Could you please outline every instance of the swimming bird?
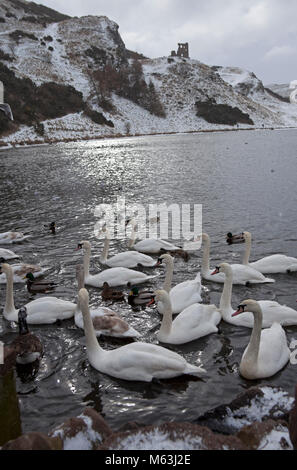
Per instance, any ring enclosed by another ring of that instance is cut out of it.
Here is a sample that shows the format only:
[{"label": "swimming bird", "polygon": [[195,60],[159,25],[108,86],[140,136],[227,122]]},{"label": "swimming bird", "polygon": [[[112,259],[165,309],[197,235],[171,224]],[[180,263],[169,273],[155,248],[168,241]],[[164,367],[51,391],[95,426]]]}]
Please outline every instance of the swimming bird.
[{"label": "swimming bird", "polygon": [[243,237],[245,241],[246,247],[242,262],[244,266],[248,266],[258,271],[263,274],[274,273],[285,273],[297,271],[297,258],[296,258],[281,254],[275,254],[264,257],[254,262],[249,262],[250,253],[251,249],[251,243],[252,237],[250,232],[243,232]]},{"label": "swimming bird", "polygon": [[22,242],[23,241],[29,237],[29,235],[25,235],[21,232],[10,231],[6,232],[0,233],[0,244],[9,244],[13,243]]},{"label": "swimming bird", "polygon": [[[121,338],[136,338],[142,335],[132,327],[115,312],[107,307],[99,306],[100,307],[89,309],[96,337],[101,335]],[[76,276],[78,287],[78,292],[84,288],[84,267],[80,263],[76,268]],[[84,329],[83,317],[79,300],[79,295],[78,298],[78,302],[75,314],[75,323],[77,327]]]},{"label": "swimming bird", "polygon": [[107,282],[104,282],[103,285],[103,289],[101,293],[101,296],[104,301],[106,301],[110,300],[114,302],[117,301],[124,301],[125,299],[125,295],[122,291],[118,291],[114,289],[111,288]]},{"label": "swimming bird", "polygon": [[150,276],[138,271],[122,267],[111,268],[104,270],[100,273],[93,275],[90,274],[89,271],[91,248],[91,243],[87,241],[83,241],[79,243],[77,249],[84,249],[84,262],[85,284],[90,285],[94,287],[103,287],[103,283],[107,282],[111,288],[112,287],[127,285],[139,284],[147,281],[156,277],[156,275]]},{"label": "swimming bird", "polygon": [[221,320],[221,315],[218,309],[215,305],[208,305],[197,303],[192,304],[186,308],[172,321],[172,309],[169,294],[164,290],[157,290],[155,294],[155,301],[163,304],[163,316],[160,329],[157,335],[158,340],[165,343],[176,344],[183,344],[218,331],[217,326]]},{"label": "swimming bird", "polygon": [[147,306],[147,304],[151,301],[154,296],[154,292],[151,290],[139,290],[139,288],[135,286],[134,285],[129,293],[128,298],[128,303],[132,306]]},{"label": "swimming bird", "polygon": [[57,285],[56,283],[52,281],[42,280],[36,280],[32,273],[30,272],[26,274],[25,278],[27,279],[26,283],[28,292],[33,293],[31,294],[40,293],[47,293],[52,291]]},{"label": "swimming bird", "polygon": [[[244,326],[249,328],[253,328],[254,322],[254,318],[252,313],[246,311],[245,315],[233,317],[232,315],[234,311],[231,304],[232,290],[232,277],[233,275],[231,265],[227,263],[222,263],[217,266],[213,272],[213,275],[220,273],[224,273],[225,277],[223,290],[221,296],[219,309],[222,316],[223,320],[229,323],[240,326]],[[257,300],[261,308],[263,317],[262,322],[262,327],[266,328],[271,326],[275,322],[277,322],[284,326],[293,325],[297,325],[297,311],[285,305],[282,305],[275,301],[267,300]]]},{"label": "swimming bird", "polygon": [[[72,302],[59,299],[55,297],[48,296],[44,297],[41,297],[26,304],[25,306],[27,310],[27,324],[52,324],[59,320],[67,319],[73,317],[76,309],[76,304]],[[0,271],[4,273],[7,279],[6,286],[6,296],[5,305],[3,310],[3,314],[7,321],[18,322],[18,311],[15,307],[14,303],[13,288],[13,271],[10,265],[5,263],[0,265]]]},{"label": "swimming bird", "polygon": [[151,343],[137,342],[131,343],[112,350],[104,350],[99,344],[96,337],[89,310],[89,296],[86,289],[79,290],[79,301],[83,315],[87,354],[90,363],[92,367],[103,373],[107,374],[113,377],[131,381],[138,381],[151,382],[153,378],[160,379],[167,379],[179,376],[184,374],[188,374],[200,377],[207,372],[201,367],[190,364],[180,355],[163,347]]},{"label": "swimming bird", "polygon": [[28,316],[26,307],[22,307],[18,312],[18,317],[19,335],[13,341],[10,346],[14,348],[16,352],[16,362],[22,365],[29,364],[36,361],[38,359],[40,359],[43,353],[43,346],[41,342],[38,337],[30,332],[27,323],[27,318]]},{"label": "swimming bird", "polygon": [[242,302],[232,316],[237,316],[247,311],[252,313],[254,317],[254,324],[249,344],[243,354],[240,364],[240,374],[245,378],[251,380],[266,378],[273,376],[285,366],[289,360],[290,356],[290,351],[287,345],[287,341],[285,332],[280,324],[275,322],[270,328],[262,329],[262,310],[258,302],[251,299],[247,299]]},{"label": "swimming bird", "polygon": [[162,248],[168,251],[176,250],[180,250],[180,247],[176,246],[171,243],[161,239],[155,238],[147,238],[136,243],[135,242],[136,236],[135,232],[136,222],[133,218],[125,224],[132,224],[132,230],[131,237],[128,244],[128,248],[133,248],[138,251],[144,253],[159,254],[161,249]]},{"label": "swimming bird", "polygon": [[20,257],[20,256],[13,252],[13,251],[1,248],[0,249],[0,263],[13,259],[21,258]]},{"label": "swimming bird", "polygon": [[[258,271],[249,266],[242,264],[230,264],[233,274],[233,284],[247,285],[248,283],[252,284],[267,283],[273,283],[276,281],[274,279],[268,278]],[[201,270],[202,278],[213,282],[224,283],[225,277],[224,273],[218,273],[214,275],[213,274],[214,269],[210,269],[210,264],[209,260],[210,252],[210,238],[208,234],[204,233],[202,234],[203,250],[203,254]]]},{"label": "swimming bird", "polygon": [[[13,277],[14,283],[22,283],[26,282],[24,280],[27,273],[31,273],[34,278],[35,279],[42,275],[48,270],[38,265],[29,264],[23,263],[19,263],[21,264],[16,264],[10,265],[13,272]],[[6,283],[6,278],[5,274],[0,274],[0,283]],[[4,258],[0,259],[0,264],[5,263],[5,262]]]}]

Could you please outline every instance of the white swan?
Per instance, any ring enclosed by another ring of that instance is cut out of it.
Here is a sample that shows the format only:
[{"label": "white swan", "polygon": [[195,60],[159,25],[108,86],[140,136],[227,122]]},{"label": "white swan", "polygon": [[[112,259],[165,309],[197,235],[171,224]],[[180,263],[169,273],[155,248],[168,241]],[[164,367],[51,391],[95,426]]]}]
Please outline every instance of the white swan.
[{"label": "white swan", "polygon": [[163,305],[163,310],[164,312],[160,329],[157,335],[158,340],[165,343],[178,344],[183,344],[218,331],[217,326],[221,319],[221,314],[215,305],[207,305],[195,303],[186,308],[172,321],[172,309],[169,294],[164,290],[157,290],[156,293],[155,300]]},{"label": "white swan", "polygon": [[[248,283],[274,283],[275,279],[267,278],[262,274],[258,271],[248,266],[241,264],[232,264],[231,266],[233,274],[233,284],[245,285]],[[202,234],[203,250],[203,255],[201,271],[202,277],[207,280],[220,283],[224,283],[225,277],[224,273],[220,273],[213,275],[212,274],[214,270],[210,268],[209,264],[210,248],[210,237],[205,233]]]},{"label": "white swan", "polygon": [[232,313],[234,317],[246,311],[252,312],[254,319],[254,324],[249,344],[243,354],[240,365],[240,374],[247,379],[251,380],[265,378],[272,376],[284,367],[290,358],[290,351],[287,345],[287,341],[285,332],[279,323],[275,323],[269,328],[262,330],[262,311],[259,303],[254,300],[249,299],[241,302],[236,312]]},{"label": "white swan", "polygon": [[104,231],[106,234],[103,251],[100,260],[102,264],[105,264],[110,267],[121,267],[132,268],[140,266],[143,267],[156,267],[156,261],[149,256],[144,254],[137,251],[128,251],[117,254],[108,259],[109,243],[110,243],[109,232],[106,228]]},{"label": "white swan", "polygon": [[9,244],[23,241],[29,237],[29,235],[25,235],[21,232],[14,232],[10,231],[8,232],[0,233],[0,244]]},{"label": "white swan", "polygon": [[[31,272],[36,279],[46,273],[47,269],[46,269],[39,267],[41,266],[22,263],[20,264],[15,264],[11,265],[11,266],[13,273],[13,282],[16,283],[24,283],[26,282],[25,275]],[[6,283],[6,277],[4,273],[3,273],[1,274],[0,275],[0,284],[2,284]]]},{"label": "white swan", "polygon": [[[69,301],[61,300],[55,297],[42,297],[28,303],[25,306],[27,310],[27,324],[51,324],[59,320],[67,319],[73,317],[76,309],[76,304]],[[10,265],[5,263],[1,265],[1,269],[5,274],[7,279],[6,288],[6,299],[3,314],[6,320],[13,322],[18,322],[18,309],[15,309],[13,291],[13,272]]]},{"label": "white swan", "polygon": [[[99,307],[94,309],[90,309],[90,313],[92,320],[94,329],[96,336],[102,335],[121,338],[130,337],[140,337],[141,335],[125,321],[119,317],[117,313],[107,307]],[[78,285],[78,293],[84,286],[84,270],[83,265],[78,265],[76,269],[76,277]],[[80,309],[79,300],[77,306],[74,317],[76,326],[82,329],[84,329],[83,319],[81,309]]]},{"label": "white swan", "polygon": [[135,233],[135,229],[136,223],[134,219],[131,219],[127,224],[132,224],[132,230],[131,237],[128,244],[128,248],[133,248],[138,251],[144,253],[158,254],[162,248],[168,251],[180,250],[180,247],[176,246],[171,243],[161,239],[153,238],[148,238],[140,241],[135,244],[135,240],[136,236]]},{"label": "white swan", "polygon": [[[198,303],[202,301],[201,294],[201,277],[199,272],[195,279],[182,282],[171,288],[172,282],[173,273],[174,265],[174,261],[170,254],[164,254],[158,259],[164,261],[166,268],[165,280],[164,281],[163,288],[169,295],[173,314],[179,313],[187,307],[195,303]],[[164,305],[158,302],[157,306],[159,313],[164,313]]]},{"label": "white swan", "polygon": [[3,262],[8,260],[20,258],[21,257],[12,251],[7,249],[0,248],[0,259],[1,259],[5,260],[1,262]]},{"label": "white swan", "polygon": [[95,287],[102,287],[104,282],[108,283],[110,287],[113,287],[125,285],[139,284],[147,281],[156,277],[158,275],[149,276],[141,272],[122,267],[117,267],[104,270],[102,272],[95,275],[90,275],[89,271],[91,248],[90,242],[86,241],[82,241],[78,245],[77,249],[84,249],[84,262],[85,284]]},{"label": "white swan", "polygon": [[167,379],[179,376],[184,374],[188,374],[200,377],[205,374],[205,370],[201,367],[192,365],[186,361],[183,357],[178,354],[160,346],[149,343],[140,342],[136,342],[128,344],[113,350],[103,350],[97,341],[88,307],[89,297],[86,289],[81,289],[79,293],[79,301],[83,314],[87,353],[90,364],[99,371],[114,377],[126,380],[151,382],[153,378],[160,379]]},{"label": "white swan", "polygon": [[[232,272],[231,265],[227,263],[222,263],[215,269],[214,273],[218,273],[221,272],[225,274],[224,288],[221,296],[219,309],[223,319],[225,321],[232,324],[245,327],[252,328],[254,324],[253,313],[246,311],[246,315],[238,317],[231,317],[234,310],[231,305],[232,289]],[[262,327],[265,328],[270,327],[275,321],[285,326],[292,325],[297,325],[297,311],[285,305],[282,305],[277,302],[268,300],[259,300],[258,302],[262,310],[263,318]]]},{"label": "white swan", "polygon": [[245,241],[246,246],[244,254],[242,263],[247,266],[251,267],[255,269],[263,274],[274,273],[285,273],[293,271],[297,271],[297,258],[291,257],[281,254],[276,254],[264,257],[259,260],[255,262],[249,262],[250,253],[251,249],[251,243],[252,237],[250,232],[243,232],[243,236]]}]

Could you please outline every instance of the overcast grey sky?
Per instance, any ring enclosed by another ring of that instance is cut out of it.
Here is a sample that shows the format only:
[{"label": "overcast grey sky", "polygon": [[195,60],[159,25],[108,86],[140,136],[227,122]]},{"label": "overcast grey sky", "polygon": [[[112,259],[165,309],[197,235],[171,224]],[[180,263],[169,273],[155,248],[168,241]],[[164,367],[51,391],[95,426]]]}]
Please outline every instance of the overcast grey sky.
[{"label": "overcast grey sky", "polygon": [[119,32],[127,48],[143,54],[151,58],[168,55],[173,49],[177,49],[177,42],[189,42],[190,57],[201,61],[209,65],[229,65],[238,66],[254,72],[265,84],[274,83],[287,83],[297,78],[297,0],[73,0],[69,1],[55,0],[34,0],[40,3],[72,16],[103,15],[119,24]]}]

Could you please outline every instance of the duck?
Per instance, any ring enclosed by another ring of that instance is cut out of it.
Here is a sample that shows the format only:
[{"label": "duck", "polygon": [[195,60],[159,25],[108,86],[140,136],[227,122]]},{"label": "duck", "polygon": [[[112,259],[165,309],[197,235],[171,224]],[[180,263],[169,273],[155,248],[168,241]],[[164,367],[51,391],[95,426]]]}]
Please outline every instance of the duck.
[{"label": "duck", "polygon": [[22,365],[30,364],[41,358],[43,353],[43,346],[39,338],[35,334],[30,333],[27,322],[27,309],[24,305],[18,312],[18,318],[19,334],[15,340],[9,345],[14,348],[16,352],[16,363]]},{"label": "duck", "polygon": [[42,280],[36,280],[34,276],[31,272],[30,272],[26,274],[25,278],[27,279],[26,284],[28,292],[32,294],[39,293],[46,293],[50,292],[55,289],[57,285],[56,283],[52,281]]},{"label": "duck", "polygon": [[249,343],[242,356],[239,369],[241,376],[249,380],[253,380],[267,378],[274,375],[279,371],[288,363],[290,356],[290,351],[287,344],[287,340],[285,332],[281,325],[277,322],[273,323],[271,327],[262,330],[262,322],[263,316],[261,307],[259,303],[252,299],[248,299],[241,302],[237,309],[232,315],[234,317],[247,311],[252,313],[254,317],[254,325]]},{"label": "duck", "polygon": [[51,224],[45,225],[43,226],[51,231],[51,233],[55,235],[56,233],[56,223],[54,222],[49,223]]},{"label": "duck", "polygon": [[129,305],[136,307],[137,306],[147,306],[148,304],[152,299],[155,293],[151,290],[142,290],[140,291],[138,287],[134,286],[129,293],[128,297],[128,301]]},{"label": "duck", "polygon": [[[273,283],[276,281],[274,279],[268,278],[258,271],[250,267],[243,264],[232,264],[231,267],[233,274],[233,284],[246,285],[250,284],[269,283]],[[206,233],[202,233],[203,253],[201,272],[203,278],[209,281],[220,283],[224,283],[225,277],[224,273],[218,273],[214,275],[213,274],[214,269],[210,269],[209,263],[210,249],[210,236]]]},{"label": "duck", "polygon": [[230,232],[228,232],[226,236],[226,241],[229,245],[234,244],[244,243],[244,241],[243,234],[238,234],[234,235]]},{"label": "duck", "polygon": [[104,232],[106,233],[103,251],[100,258],[100,262],[110,267],[124,267],[128,268],[145,267],[156,267],[156,261],[151,257],[137,251],[128,251],[117,254],[108,259],[108,255],[110,239],[109,231],[105,227]]},{"label": "duck", "polygon": [[126,225],[131,224],[132,226],[132,230],[131,237],[128,243],[128,248],[133,248],[138,251],[143,253],[158,254],[160,253],[161,248],[166,249],[164,250],[171,251],[180,250],[180,247],[176,246],[169,242],[158,238],[147,238],[136,243],[135,242],[136,235],[135,234],[135,226],[137,225],[135,219],[132,218],[126,222]]},{"label": "duck", "polygon": [[[174,268],[174,261],[171,255],[167,254],[163,254],[158,260],[159,264],[165,263],[166,269],[165,279],[163,284],[163,288],[169,295],[173,314],[177,314],[183,311],[187,307],[195,303],[199,303],[202,301],[201,292],[201,276],[199,272],[196,276],[195,279],[182,282],[171,288]],[[164,313],[164,307],[162,303],[157,303],[157,308],[160,314]]]},{"label": "duck", "polygon": [[[109,308],[101,306],[93,309],[89,309],[93,324],[94,331],[96,336],[104,335],[119,338],[137,338],[142,335],[132,327],[115,312]],[[84,265],[78,264],[76,268],[76,276],[78,287],[78,292],[84,288]],[[84,329],[83,317],[78,295],[78,302],[74,318],[76,326],[81,329]]]},{"label": "duck", "polygon": [[112,350],[104,350],[98,343],[95,333],[89,310],[89,296],[87,290],[83,288],[79,292],[79,302],[82,310],[86,340],[86,348],[88,359],[92,367],[100,372],[113,377],[129,381],[137,381],[150,382],[154,379],[167,379],[187,374],[199,377],[204,376],[206,372],[202,367],[190,364],[180,355],[161,346],[150,343],[136,341]]},{"label": "duck", "polygon": [[245,252],[242,261],[243,265],[248,266],[254,269],[263,274],[275,273],[282,273],[297,272],[297,258],[288,256],[281,254],[275,254],[264,257],[254,262],[249,262],[251,247],[252,236],[250,232],[243,232],[243,236],[246,246]]},{"label": "duck", "polygon": [[25,234],[21,232],[12,231],[8,231],[6,232],[0,233],[0,244],[10,244],[24,241],[26,239],[30,236]]},{"label": "duck", "polygon": [[163,304],[163,316],[160,329],[157,334],[157,338],[161,343],[180,344],[184,344],[210,334],[218,331],[217,326],[221,320],[221,315],[218,309],[215,305],[208,305],[197,303],[192,304],[186,308],[172,321],[172,310],[170,297],[166,291],[161,289],[155,292],[155,301]]},{"label": "duck", "polygon": [[[233,275],[230,263],[222,263],[217,266],[213,272],[213,275],[224,272],[225,278],[223,290],[221,296],[219,308],[222,318],[225,322],[244,327],[253,328],[254,322],[253,314],[246,311],[246,315],[237,317],[231,317],[234,310],[231,305],[232,289],[232,277]],[[297,311],[285,305],[282,305],[275,301],[267,300],[257,300],[262,310],[262,327],[265,328],[270,327],[275,322],[277,322],[284,326],[297,325]]]},{"label": "duck", "polygon": [[124,301],[125,299],[125,295],[122,291],[118,291],[111,288],[107,282],[104,282],[103,285],[103,289],[101,293],[101,296],[104,301],[106,301],[110,300],[114,302],[115,301]]},{"label": "duck", "polygon": [[[169,253],[171,256],[183,258],[182,259],[187,262],[189,260],[189,256],[188,252],[182,249],[177,249],[179,250],[171,250]],[[160,249],[160,254],[168,254],[168,251],[163,248]]]},{"label": "duck", "polygon": [[12,251],[7,249],[0,248],[0,261],[1,263],[9,260],[16,259],[20,258],[21,257]]},{"label": "duck", "polygon": [[[45,296],[46,297],[41,297],[26,304],[25,306],[27,310],[27,324],[52,324],[59,320],[68,319],[74,316],[76,308],[76,304],[72,302],[59,299],[55,297]],[[18,322],[18,311],[15,307],[14,303],[13,288],[13,272],[12,267],[8,264],[5,263],[0,266],[0,271],[6,275],[7,282],[6,283],[6,298],[3,313],[5,319],[11,322]]]},{"label": "duck", "polygon": [[85,284],[95,287],[103,287],[103,282],[108,282],[110,287],[115,287],[125,285],[138,284],[146,282],[158,276],[154,275],[149,276],[141,272],[134,270],[122,267],[109,268],[95,275],[91,275],[89,272],[90,257],[91,251],[91,245],[89,241],[82,241],[77,245],[77,250],[82,249],[84,250],[84,262]]},{"label": "duck", "polygon": [[[31,272],[35,279],[36,278],[45,274],[47,270],[48,269],[42,268],[38,265],[28,264],[22,263],[20,264],[15,264],[11,265],[11,266],[13,273],[13,277],[14,283],[25,283],[24,279],[26,274]],[[5,284],[6,282],[6,277],[4,273],[0,274],[0,284]],[[1,257],[0,261],[0,265],[1,264],[5,263],[5,259]]]}]

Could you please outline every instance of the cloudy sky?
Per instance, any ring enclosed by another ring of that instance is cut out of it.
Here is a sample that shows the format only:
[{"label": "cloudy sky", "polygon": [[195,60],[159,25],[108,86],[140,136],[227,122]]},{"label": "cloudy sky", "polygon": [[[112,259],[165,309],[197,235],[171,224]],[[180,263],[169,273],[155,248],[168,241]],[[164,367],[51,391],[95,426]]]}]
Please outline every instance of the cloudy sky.
[{"label": "cloudy sky", "polygon": [[297,0],[100,0],[73,0],[68,2],[60,0],[35,0],[36,3],[40,3],[72,16],[95,15],[104,15],[119,24],[119,32],[127,48],[142,53],[148,57],[153,58],[168,55],[173,49],[177,49],[177,42],[189,42],[190,57],[211,65],[230,65],[242,67],[254,72],[265,84],[276,83],[287,83],[297,78]]}]

